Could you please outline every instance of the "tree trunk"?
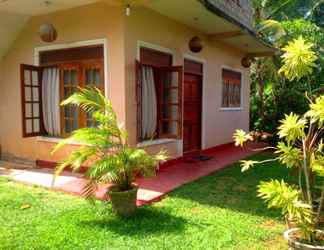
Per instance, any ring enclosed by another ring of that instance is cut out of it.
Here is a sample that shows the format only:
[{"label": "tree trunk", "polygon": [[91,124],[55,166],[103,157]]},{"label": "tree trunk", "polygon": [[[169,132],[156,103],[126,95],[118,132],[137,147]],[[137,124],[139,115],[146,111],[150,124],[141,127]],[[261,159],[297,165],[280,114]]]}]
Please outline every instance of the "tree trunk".
[{"label": "tree trunk", "polygon": [[262,68],[262,59],[258,60],[256,70],[258,89],[257,88],[258,98],[258,113],[259,117],[262,121],[263,123],[264,119],[264,82]]}]

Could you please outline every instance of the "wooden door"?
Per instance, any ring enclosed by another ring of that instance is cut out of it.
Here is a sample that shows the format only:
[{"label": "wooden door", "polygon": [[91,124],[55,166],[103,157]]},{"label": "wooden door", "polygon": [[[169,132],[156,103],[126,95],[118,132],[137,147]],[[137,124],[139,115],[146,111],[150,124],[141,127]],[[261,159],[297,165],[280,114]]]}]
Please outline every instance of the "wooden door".
[{"label": "wooden door", "polygon": [[197,63],[195,62],[187,61],[185,62],[184,85],[184,95],[183,130],[183,147],[184,153],[193,153],[199,151],[201,148],[201,132],[202,102],[202,67],[201,63],[199,68],[201,69],[201,70],[197,71],[192,70]]}]

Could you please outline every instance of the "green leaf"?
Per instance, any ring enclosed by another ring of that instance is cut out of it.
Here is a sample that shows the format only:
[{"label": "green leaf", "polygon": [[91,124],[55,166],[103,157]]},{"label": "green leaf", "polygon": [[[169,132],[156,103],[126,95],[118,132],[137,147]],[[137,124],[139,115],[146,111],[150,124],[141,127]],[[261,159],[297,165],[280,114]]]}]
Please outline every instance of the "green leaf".
[{"label": "green leaf", "polygon": [[306,42],[300,35],[300,37],[288,43],[288,45],[281,49],[285,52],[281,57],[283,61],[283,66],[280,68],[279,73],[283,73],[286,78],[291,81],[295,79],[300,80],[301,78],[311,74],[316,66],[315,61],[318,59],[314,51],[312,51],[313,44]]},{"label": "green leaf", "polygon": [[241,165],[242,169],[241,167],[241,172],[244,172],[248,170],[256,164],[260,162],[257,161],[249,160],[244,160],[240,161]]},{"label": "green leaf", "polygon": [[240,129],[239,129],[237,130],[236,130],[233,136],[234,142],[235,142],[235,146],[241,146],[241,148],[244,144],[246,142],[250,140],[253,140],[252,136],[249,134],[248,134],[244,131]]},{"label": "green leaf", "polygon": [[285,119],[284,119],[280,121],[281,125],[279,126],[279,130],[278,134],[280,138],[284,138],[289,142],[294,142],[298,139],[302,138],[305,134],[304,128],[305,130],[307,122],[305,119],[301,119],[298,115],[292,113],[289,115],[285,115]]},{"label": "green leaf", "polygon": [[315,102],[312,102],[310,105],[310,110],[306,113],[306,117],[308,117],[310,118],[312,123],[318,123],[320,127],[323,127],[324,125],[324,95],[320,96],[321,97],[316,98]]},{"label": "green leaf", "polygon": [[302,151],[298,148],[295,147],[291,145],[287,145],[283,142],[279,142],[277,146],[277,150],[275,152],[276,154],[280,154],[279,155],[278,159],[289,168],[295,167],[299,167],[301,165],[302,157]]}]

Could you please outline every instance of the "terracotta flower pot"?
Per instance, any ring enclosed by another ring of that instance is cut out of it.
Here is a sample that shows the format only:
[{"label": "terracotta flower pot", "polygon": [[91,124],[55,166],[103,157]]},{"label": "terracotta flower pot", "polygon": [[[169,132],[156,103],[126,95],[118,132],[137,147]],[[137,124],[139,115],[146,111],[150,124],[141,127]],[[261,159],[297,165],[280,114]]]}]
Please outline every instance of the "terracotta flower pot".
[{"label": "terracotta flower pot", "polygon": [[[284,232],[284,237],[288,242],[289,250],[324,250],[324,246],[317,245],[313,245],[309,243],[306,243],[300,242],[296,236],[296,234],[301,230],[298,228],[293,228],[288,230]],[[324,235],[324,231],[318,230],[316,232]]]},{"label": "terracotta flower pot", "polygon": [[118,191],[117,192],[116,187],[112,186],[108,191],[108,194],[110,198],[112,204],[112,208],[114,212],[123,217],[129,217],[133,215],[136,211],[137,210],[137,206],[136,204],[138,187],[133,185],[133,189],[125,191]]}]

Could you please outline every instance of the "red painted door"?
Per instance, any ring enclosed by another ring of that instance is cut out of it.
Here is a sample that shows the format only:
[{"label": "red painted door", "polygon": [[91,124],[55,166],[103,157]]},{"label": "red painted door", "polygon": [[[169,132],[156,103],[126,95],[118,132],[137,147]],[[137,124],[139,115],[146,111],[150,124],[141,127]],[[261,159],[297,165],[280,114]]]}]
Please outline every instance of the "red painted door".
[{"label": "red painted door", "polygon": [[197,74],[186,72],[185,68],[184,81],[184,96],[183,131],[183,147],[184,153],[193,153],[199,151],[201,148],[201,136],[202,98],[202,76]]}]

